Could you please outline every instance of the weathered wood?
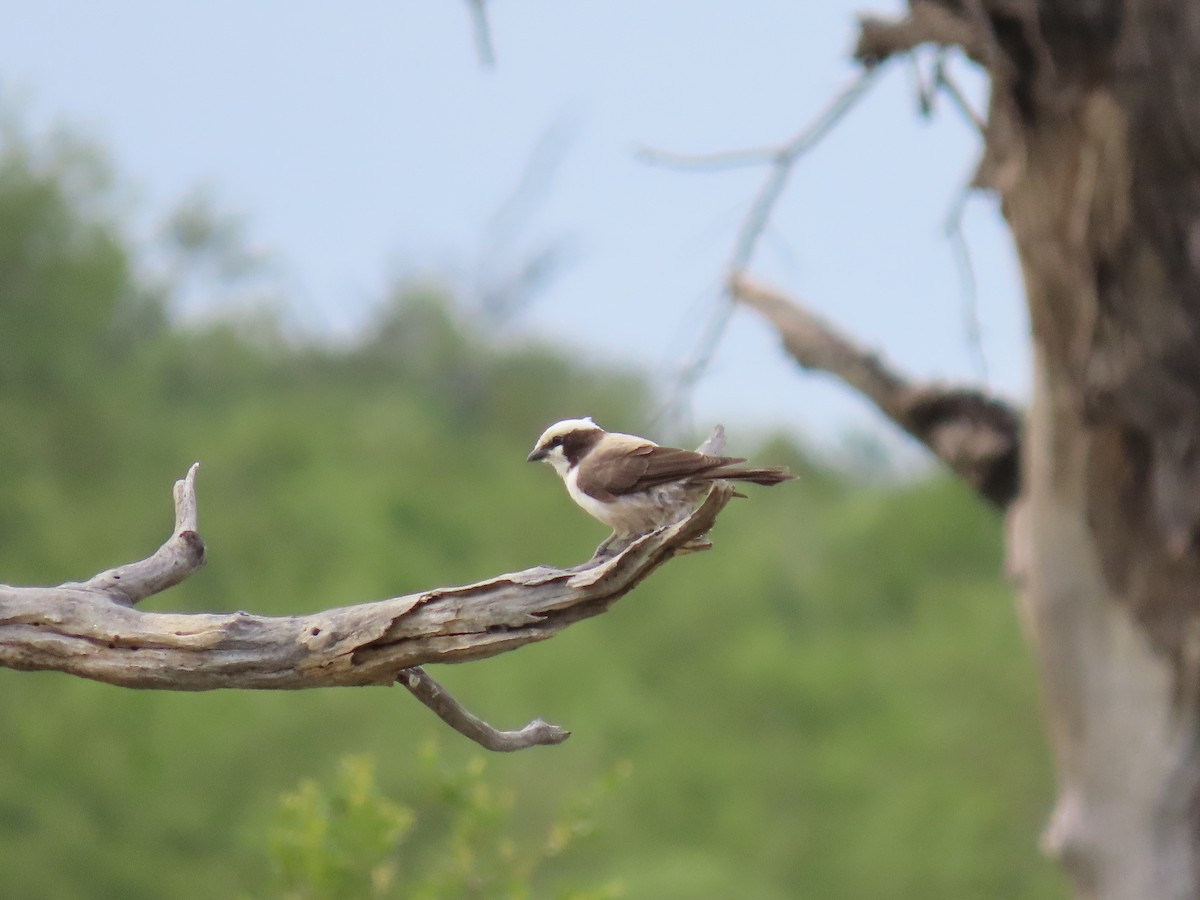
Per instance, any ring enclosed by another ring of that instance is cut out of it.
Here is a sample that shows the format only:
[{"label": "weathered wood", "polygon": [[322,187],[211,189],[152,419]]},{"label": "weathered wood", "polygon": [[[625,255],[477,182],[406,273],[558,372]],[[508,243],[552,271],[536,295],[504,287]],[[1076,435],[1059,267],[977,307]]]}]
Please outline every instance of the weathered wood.
[{"label": "weathered wood", "polygon": [[773,324],[800,365],[830,373],[867,397],[891,420],[923,442],[988,499],[1007,510],[1008,569],[1020,587],[1020,612],[1042,674],[1048,729],[1059,779],[1059,797],[1041,845],[1063,863],[1080,898],[1200,898],[1200,3],[1188,0],[909,0],[907,14],[890,19],[863,17],[855,56],[868,72],[921,46],[957,47],[984,69],[992,87],[974,186],[995,191],[1013,235],[1024,275],[1033,339],[1033,402],[1024,426],[1011,409],[975,391],[917,385],[785,295],[733,273],[732,294]]},{"label": "weathered wood", "polygon": [[1021,416],[1005,403],[980,391],[934,384],[914,383],[875,353],[870,352],[837,330],[834,326],[779,291],[740,274],[731,281],[730,292],[739,303],[756,311],[776,329],[788,353],[802,367],[832,374],[870,401],[888,418],[923,444],[997,508],[1006,508],[1017,495],[1021,433]]},{"label": "weathered wood", "polygon": [[224,614],[183,614],[139,611],[130,603],[181,580],[203,563],[203,546],[195,532],[195,467],[176,487],[177,523],[173,537],[151,558],[103,573],[88,581],[53,587],[0,587],[0,666],[26,670],[53,670],[125,687],[194,691],[224,688],[281,689],[392,684],[403,670],[429,663],[456,663],[493,656],[550,637],[572,623],[602,613],[686,545],[706,534],[733,492],[719,484],[687,519],[642,537],[613,558],[596,558],[571,570],[540,566],[460,587],[447,587],[303,616],[271,617],[239,612]]},{"label": "weathered wood", "polygon": [[[985,69],[992,86],[982,155],[973,183],[996,191],[1017,247],[1026,286],[1034,347],[1033,400],[1021,446],[1020,492],[1008,515],[1008,568],[1020,588],[1020,611],[1042,675],[1048,730],[1059,780],[1058,801],[1042,841],[1044,850],[1060,859],[1079,897],[1130,900],[1200,897],[1200,175],[1200,3],[1183,0],[909,0],[907,14],[892,20],[864,19],[856,56],[868,68],[924,44],[959,47]],[[895,385],[866,366],[869,377],[854,384],[858,369],[823,366],[868,393],[887,413]]]},{"label": "weathered wood", "polygon": [[1059,797],[1042,846],[1061,860],[1080,897],[1189,898],[1200,896],[1200,687],[1197,650],[1200,631],[1200,339],[1200,177],[1200,4],[1178,0],[1047,0],[1005,17],[994,1],[987,4],[994,55],[989,136],[981,174],[998,193],[1022,262],[1034,341],[1034,399],[1023,469],[1026,487],[1009,544],[1019,559],[1022,612],[1042,674],[1048,724],[1059,779]]},{"label": "weathered wood", "polygon": [[535,746],[560,744],[570,737],[570,732],[562,727],[548,723],[539,718],[516,731],[503,731],[495,728],[468,711],[441,685],[418,666],[402,670],[396,680],[453,728],[479,745],[494,752],[511,752]]}]

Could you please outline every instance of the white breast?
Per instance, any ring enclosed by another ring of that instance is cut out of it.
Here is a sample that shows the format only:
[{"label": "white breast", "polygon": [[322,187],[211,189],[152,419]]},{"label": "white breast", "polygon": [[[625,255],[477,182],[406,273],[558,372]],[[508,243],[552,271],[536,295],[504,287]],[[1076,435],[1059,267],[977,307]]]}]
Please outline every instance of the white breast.
[{"label": "white breast", "polygon": [[605,504],[580,490],[577,484],[578,467],[573,467],[563,476],[569,495],[578,505],[592,516],[616,531],[620,530],[615,523],[611,514],[613,504]]},{"label": "white breast", "polygon": [[690,492],[679,485],[663,485],[644,492],[624,496],[607,503],[598,500],[580,490],[577,484],[578,467],[569,470],[564,478],[569,495],[583,509],[595,518],[612,529],[618,535],[640,535],[677,520],[691,511],[697,498],[689,496]]}]

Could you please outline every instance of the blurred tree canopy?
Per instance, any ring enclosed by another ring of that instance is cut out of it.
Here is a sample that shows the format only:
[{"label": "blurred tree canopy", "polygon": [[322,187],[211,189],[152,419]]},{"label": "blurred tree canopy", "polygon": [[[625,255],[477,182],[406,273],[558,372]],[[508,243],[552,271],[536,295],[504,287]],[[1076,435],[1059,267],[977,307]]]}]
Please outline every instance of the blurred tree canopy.
[{"label": "blurred tree canopy", "polygon": [[[1033,678],[999,572],[999,523],[962,489],[940,477],[862,486],[783,438],[732,434],[730,447],[802,474],[788,489],[759,493],[722,516],[714,550],[669,567],[608,615],[522,652],[439,673],[465,701],[502,726],[543,714],[576,730],[567,746],[491,760],[485,784],[512,802],[505,820],[515,842],[546,827],[565,797],[627,763],[628,781],[597,808],[592,838],[529,873],[535,897],[619,881],[628,897],[1061,897],[1060,877],[1029,850],[1051,794]],[[60,583],[145,554],[169,531],[171,482],[200,458],[200,514],[211,562],[197,577],[149,602],[155,608],[293,613],[466,581],[537,563],[571,563],[587,557],[602,535],[523,454],[547,421],[585,413],[617,428],[641,430],[652,397],[638,374],[580,365],[533,342],[496,341],[436,283],[398,285],[357,340],[339,346],[287,336],[270,314],[181,320],[171,312],[174,283],[148,274],[127,229],[103,155],[68,137],[36,138],[7,123],[0,152],[0,578],[7,583]],[[303,778],[331,779],[338,759],[352,752],[375,759],[371,782],[336,782],[329,792],[365,790],[400,832],[447,813],[422,785],[414,749],[443,727],[405,693],[386,689],[186,695],[124,691],[55,674],[0,671],[0,895],[26,897],[230,897],[271,892],[269,846],[281,838],[275,810],[286,793],[298,823],[320,821],[321,787],[294,788]],[[475,749],[445,739],[447,765],[464,765]]]}]

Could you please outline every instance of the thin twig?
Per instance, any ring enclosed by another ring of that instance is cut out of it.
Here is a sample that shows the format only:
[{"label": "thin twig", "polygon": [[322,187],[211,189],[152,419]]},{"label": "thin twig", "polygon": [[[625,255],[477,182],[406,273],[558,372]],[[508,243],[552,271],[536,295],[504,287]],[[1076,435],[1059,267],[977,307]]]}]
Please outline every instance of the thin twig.
[{"label": "thin twig", "polygon": [[578,122],[575,117],[563,114],[558,116],[543,130],[524,159],[516,182],[488,217],[484,229],[484,238],[489,247],[500,248],[495,252],[507,252],[512,243],[528,228],[529,223],[544,206],[548,197],[552,196],[553,184],[569,155],[578,133]]},{"label": "thin twig", "polygon": [[921,64],[918,54],[915,50],[906,54],[911,68],[915,84],[919,113],[924,118],[932,117],[936,100],[937,90],[937,81],[936,70],[941,61],[940,53],[936,62],[934,75],[927,82],[921,68]]},{"label": "thin twig", "polygon": [[896,55],[908,53],[920,46],[927,44],[959,48],[973,61],[986,65],[988,49],[969,13],[934,2],[911,2],[909,6],[909,14],[898,19],[864,15],[859,18],[859,38],[853,53],[854,58],[866,66],[877,66]]},{"label": "thin twig", "polygon": [[559,726],[548,723],[539,718],[534,720],[519,730],[505,731],[497,729],[470,712],[420,666],[402,669],[395,679],[453,729],[486,749],[496,752],[512,752],[535,746],[560,744],[570,737],[571,732]]},{"label": "thin twig", "polygon": [[779,155],[781,149],[778,145],[708,153],[681,153],[662,149],[647,145],[641,145],[635,148],[635,158],[646,163],[685,171],[690,170],[704,171],[735,168],[742,168],[766,164],[775,160]]},{"label": "thin twig", "polygon": [[572,120],[560,116],[541,135],[526,159],[516,184],[488,218],[479,255],[475,262],[471,292],[483,321],[490,329],[498,330],[512,323],[562,271],[574,257],[572,239],[560,237],[527,251],[517,246],[533,218],[544,205],[555,177],[567,156],[576,129]]},{"label": "thin twig", "polygon": [[494,67],[496,62],[495,55],[487,9],[487,0],[466,0],[471,15],[477,50],[481,65],[488,68]]},{"label": "thin twig", "polygon": [[856,104],[874,82],[879,67],[864,67],[830,101],[812,121],[785,143],[772,149],[752,149],[728,153],[691,156],[653,151],[642,157],[663,164],[705,168],[739,166],[754,163],[770,163],[770,168],[741,224],[727,268],[726,282],[718,296],[718,302],[693,352],[681,367],[668,397],[664,411],[679,406],[681,397],[689,393],[708,368],[732,317],[735,306],[727,283],[742,273],[751,262],[776,206],[784,193],[796,162],[826,136]]},{"label": "thin twig", "polygon": [[957,83],[950,75],[943,59],[940,55],[935,73],[935,86],[944,90],[981,137],[985,136],[986,124],[983,119],[974,109]]},{"label": "thin twig", "polygon": [[[978,305],[978,284],[969,245],[963,229],[963,217],[972,186],[969,180],[957,194],[945,221],[944,232],[950,244],[959,276],[967,340],[976,364],[977,376],[986,386],[988,379],[988,366],[983,344]],[[937,94],[943,90],[980,136],[984,135],[985,124],[971,106],[958,84],[949,74],[946,47],[940,44],[936,49],[932,75],[928,82],[924,78],[918,58],[919,48],[913,48],[907,55],[914,69],[918,102],[923,116],[932,115]]]},{"label": "thin twig", "polygon": [[972,186],[970,180],[962,186],[951,207],[945,223],[945,234],[951,245],[960,280],[966,336],[976,362],[978,377],[985,386],[988,382],[988,364],[983,344],[982,327],[979,312],[978,282],[969,246],[963,228],[963,219]]}]

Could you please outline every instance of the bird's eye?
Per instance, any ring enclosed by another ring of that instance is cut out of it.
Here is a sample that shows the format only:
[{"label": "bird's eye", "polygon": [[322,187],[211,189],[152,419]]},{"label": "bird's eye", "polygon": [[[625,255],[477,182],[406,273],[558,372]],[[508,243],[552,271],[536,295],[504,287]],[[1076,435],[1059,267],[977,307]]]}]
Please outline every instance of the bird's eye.
[{"label": "bird's eye", "polygon": [[550,449],[561,446],[563,442],[563,438],[560,436],[556,436],[550,443]]}]

